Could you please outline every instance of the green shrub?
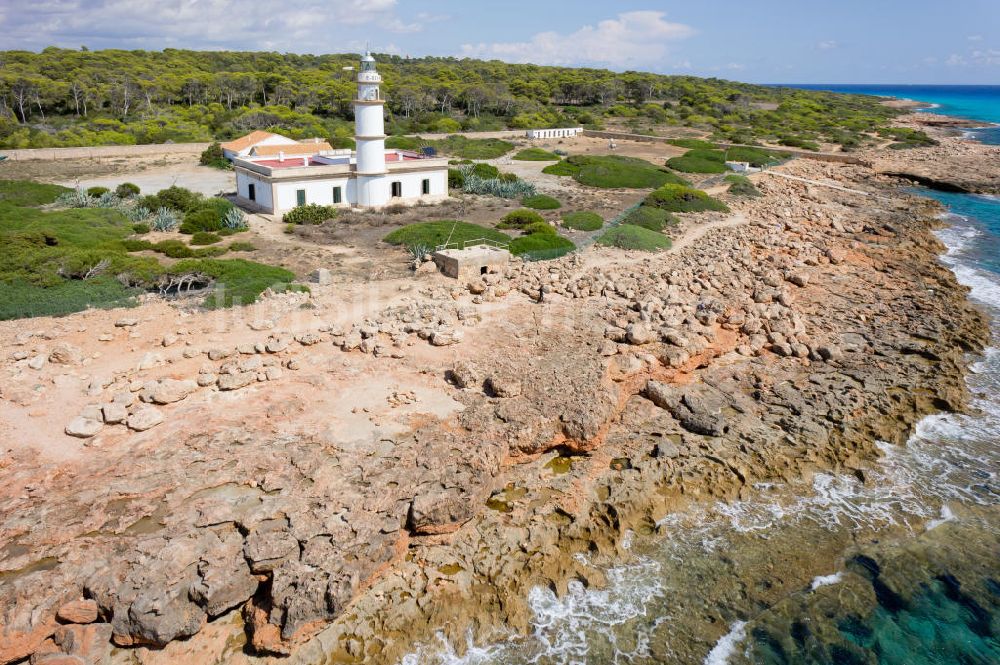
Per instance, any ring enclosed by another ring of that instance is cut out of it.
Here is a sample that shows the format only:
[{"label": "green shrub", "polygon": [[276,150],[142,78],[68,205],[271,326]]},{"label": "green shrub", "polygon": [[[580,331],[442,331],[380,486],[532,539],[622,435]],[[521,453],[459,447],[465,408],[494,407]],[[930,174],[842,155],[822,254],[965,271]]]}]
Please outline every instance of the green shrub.
[{"label": "green shrub", "polygon": [[820,145],[814,141],[813,141],[799,137],[784,137],[779,139],[778,144],[785,146],[799,148],[811,151],[818,152],[820,149]]},{"label": "green shrub", "polygon": [[177,227],[179,220],[177,212],[167,207],[160,207],[153,216],[152,221],[152,225],[155,230],[162,232],[170,231]]},{"label": "green shrub", "polygon": [[755,167],[762,167],[779,161],[782,157],[782,153],[771,152],[765,149],[749,147],[732,147],[727,150],[725,154],[728,161],[742,162],[746,162]]},{"label": "green shrub", "polygon": [[542,194],[535,195],[526,197],[521,200],[521,204],[526,207],[537,210],[551,210],[561,208],[561,203],[556,199],[550,196]]},{"label": "green shrub", "polygon": [[897,127],[891,127],[878,130],[878,134],[883,137],[890,137],[898,141],[889,145],[889,149],[899,150],[938,145],[938,142],[921,130]]},{"label": "green shrub", "polygon": [[550,224],[546,222],[535,222],[525,226],[522,230],[522,235],[529,235],[537,233],[558,235],[557,230]]},{"label": "green shrub", "polygon": [[284,223],[301,224],[311,224],[316,225],[335,218],[338,213],[338,209],[333,206],[326,206],[315,204],[308,204],[296,208],[284,214],[283,219]]},{"label": "green shrub", "polygon": [[642,159],[615,155],[607,156],[591,156],[576,155],[567,158],[561,162],[544,168],[542,173],[572,176],[577,182],[589,186],[604,188],[654,188],[668,183],[687,184],[685,180],[663,168],[654,165]]},{"label": "green shrub", "polygon": [[137,305],[135,298],[142,291],[124,285],[113,277],[103,275],[85,280],[64,280],[54,286],[43,286],[20,280],[9,282],[0,282],[0,320],[7,320],[43,316],[59,316],[92,308],[105,309]]},{"label": "green shrub", "polygon": [[749,178],[739,175],[733,175],[726,176],[725,180],[731,184],[727,191],[735,196],[752,197],[759,197],[761,194]]},{"label": "green shrub", "polygon": [[657,232],[661,232],[668,226],[676,225],[677,221],[670,212],[664,209],[646,206],[644,205],[635,208],[628,212],[622,219],[622,224],[626,224],[636,226]]},{"label": "green shrub", "polygon": [[249,252],[256,251],[256,246],[249,242],[241,241],[234,241],[228,247],[229,252]]},{"label": "green shrub", "polygon": [[454,189],[461,189],[464,187],[466,178],[463,172],[458,169],[448,169],[448,187]]},{"label": "green shrub", "polygon": [[506,214],[496,226],[500,229],[523,229],[531,224],[538,223],[545,223],[544,218],[538,213],[529,209],[517,209]]},{"label": "green shrub", "polygon": [[666,165],[675,170],[687,173],[710,174],[723,173],[728,170],[725,164],[725,155],[722,151],[699,149],[693,149],[681,156],[668,159]]},{"label": "green shrub", "polygon": [[536,233],[516,238],[510,242],[509,249],[513,255],[521,256],[526,259],[533,260],[553,259],[566,254],[576,248],[573,242],[554,233]]},{"label": "green shrub", "polygon": [[518,161],[559,161],[560,157],[554,153],[538,148],[529,148],[520,151],[511,158]]},{"label": "green shrub", "polygon": [[170,275],[199,275],[210,278],[217,290],[205,299],[204,306],[211,309],[255,302],[262,292],[268,289],[278,293],[288,291],[308,291],[308,287],[292,284],[295,275],[286,269],[238,259],[225,260],[203,259],[189,259],[177,263],[168,270]]},{"label": "green shrub", "polygon": [[115,195],[120,198],[125,199],[134,197],[140,195],[140,188],[136,185],[130,182],[126,182],[118,185],[115,190]]},{"label": "green shrub", "polygon": [[666,185],[651,193],[644,201],[643,206],[658,208],[672,212],[728,211],[728,207],[720,201],[711,197],[703,191],[680,185]]},{"label": "green shrub", "polygon": [[603,226],[604,222],[603,218],[596,213],[585,211],[577,211],[564,214],[562,217],[562,225],[567,228],[582,231],[594,231],[599,229]]},{"label": "green shrub", "polygon": [[221,219],[217,211],[209,207],[197,209],[186,214],[180,226],[180,232],[184,234],[193,234],[199,232],[212,232],[217,231],[223,228]]},{"label": "green shrub", "polygon": [[228,234],[245,230],[249,227],[246,216],[242,211],[233,206],[223,215],[222,220],[223,230]]},{"label": "green shrub", "polygon": [[203,231],[200,231],[193,234],[190,243],[193,245],[210,245],[221,241],[222,237],[217,234]]},{"label": "green shrub", "polygon": [[214,168],[225,169],[231,168],[231,164],[225,157],[221,146],[218,142],[214,142],[207,147],[200,155],[200,164]]},{"label": "green shrub", "polygon": [[151,210],[155,210],[161,207],[165,207],[180,212],[186,213],[194,210],[200,206],[204,197],[183,187],[173,186],[158,192],[154,195],[143,197],[139,204]]},{"label": "green shrub", "polygon": [[134,223],[132,227],[133,232],[139,235],[142,235],[150,232],[151,228],[149,224],[145,223]]},{"label": "green shrub", "polygon": [[154,245],[150,241],[143,239],[126,238],[123,242],[123,245],[126,251],[130,252],[134,252],[153,249]]},{"label": "green shrub", "polygon": [[485,163],[479,163],[472,165],[471,174],[481,178],[487,179],[499,177],[500,173],[499,169],[492,165]]},{"label": "green shrub", "polygon": [[648,229],[628,224],[624,224],[608,230],[597,239],[597,245],[616,247],[622,249],[650,251],[659,251],[671,248],[671,240],[662,234]]},{"label": "green shrub", "polygon": [[485,239],[496,242],[505,243],[510,240],[509,236],[497,230],[465,222],[453,220],[441,220],[437,221],[415,223],[396,229],[384,237],[384,242],[394,245],[403,245],[408,247],[421,246],[435,248],[447,243],[454,245],[460,245],[467,242],[481,239]]},{"label": "green shrub", "polygon": [[711,150],[717,148],[714,143],[700,139],[670,139],[666,143],[679,147],[691,149],[706,149]]},{"label": "green shrub", "polygon": [[109,188],[101,186],[95,186],[87,188],[86,192],[91,198],[99,198],[105,194],[110,192]]},{"label": "green shrub", "polygon": [[458,135],[452,135],[444,139],[431,142],[430,145],[441,152],[462,158],[473,159],[496,159],[511,151],[515,147],[511,143],[498,139],[472,139]]},{"label": "green shrub", "polygon": [[168,257],[177,259],[194,257],[195,253],[194,250],[182,241],[178,239],[169,239],[158,242],[149,248]]}]

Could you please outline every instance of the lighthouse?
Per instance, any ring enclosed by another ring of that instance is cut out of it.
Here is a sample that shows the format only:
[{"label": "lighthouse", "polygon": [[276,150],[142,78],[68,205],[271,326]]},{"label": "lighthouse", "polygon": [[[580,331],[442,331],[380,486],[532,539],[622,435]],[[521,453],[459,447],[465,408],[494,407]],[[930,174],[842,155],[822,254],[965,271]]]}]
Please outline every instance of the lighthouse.
[{"label": "lighthouse", "polygon": [[357,201],[360,206],[369,207],[379,207],[389,203],[390,195],[386,164],[384,122],[384,102],[380,91],[381,77],[376,68],[376,63],[370,52],[366,52],[361,61],[361,66],[357,78],[357,96],[353,103],[355,115],[357,190]]}]

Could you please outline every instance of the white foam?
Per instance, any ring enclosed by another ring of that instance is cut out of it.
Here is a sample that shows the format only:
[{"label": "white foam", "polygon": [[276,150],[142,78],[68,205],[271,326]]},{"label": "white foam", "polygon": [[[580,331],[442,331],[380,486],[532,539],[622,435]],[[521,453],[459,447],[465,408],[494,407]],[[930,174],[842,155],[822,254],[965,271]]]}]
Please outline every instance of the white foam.
[{"label": "white foam", "polygon": [[730,625],[730,631],[719,640],[703,661],[703,665],[726,665],[733,654],[735,654],[738,646],[746,637],[746,622],[741,621],[737,621]]},{"label": "white foam", "polygon": [[824,576],[818,576],[813,579],[810,588],[811,591],[815,591],[819,588],[836,584],[842,581],[844,575],[840,572],[838,572],[833,574]]},{"label": "white foam", "polygon": [[927,524],[926,531],[930,531],[947,522],[954,521],[957,519],[956,517],[949,507],[946,504],[941,507],[941,517],[931,521]]},{"label": "white foam", "polygon": [[996,275],[987,271],[958,263],[951,266],[959,282],[971,288],[971,298],[994,308],[1000,308],[1000,283]]}]

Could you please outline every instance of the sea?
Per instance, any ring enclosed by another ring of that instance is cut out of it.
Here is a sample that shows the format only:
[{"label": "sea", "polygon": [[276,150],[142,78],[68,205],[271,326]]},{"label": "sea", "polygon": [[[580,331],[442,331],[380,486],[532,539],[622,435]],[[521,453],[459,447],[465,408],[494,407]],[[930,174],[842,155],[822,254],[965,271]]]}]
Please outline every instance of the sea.
[{"label": "sea", "polygon": [[[591,589],[575,581],[561,597],[545,586],[532,589],[527,598],[534,617],[530,634],[502,634],[487,643],[450,643],[442,637],[419,646],[402,660],[402,665],[558,665],[686,663],[711,665],[764,664],[994,665],[1000,662],[1000,254],[1000,197],[919,191],[945,205],[947,226],[938,232],[948,251],[940,258],[970,290],[970,298],[991,316],[993,345],[974,358],[968,384],[974,400],[969,413],[928,415],[905,445],[879,444],[884,455],[863,477],[822,473],[799,483],[756,486],[751,496],[739,503],[709,505],[663,518],[656,536],[629,535],[624,543],[631,555],[627,563],[604,569],[608,585]],[[936,86],[809,86],[837,91],[903,97],[933,104],[931,111],[1000,123],[1000,87]],[[975,136],[985,142],[1000,143],[1000,134],[986,129]]]}]

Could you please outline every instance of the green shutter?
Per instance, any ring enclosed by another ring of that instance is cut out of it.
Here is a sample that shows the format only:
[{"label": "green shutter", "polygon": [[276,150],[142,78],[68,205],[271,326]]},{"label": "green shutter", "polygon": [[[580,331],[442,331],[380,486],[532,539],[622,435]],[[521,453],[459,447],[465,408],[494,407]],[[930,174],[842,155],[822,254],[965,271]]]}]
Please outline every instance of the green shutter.
[{"label": "green shutter", "polygon": [[338,186],[333,188],[333,204],[337,204],[342,202],[342,188]]},{"label": "green shutter", "polygon": [[304,206],[306,203],[306,191],[303,189],[301,189],[296,191],[297,206]]}]

